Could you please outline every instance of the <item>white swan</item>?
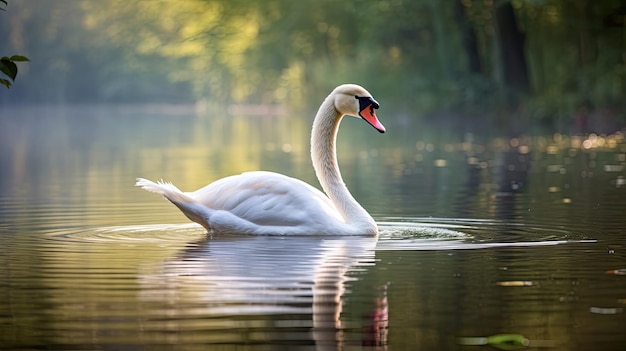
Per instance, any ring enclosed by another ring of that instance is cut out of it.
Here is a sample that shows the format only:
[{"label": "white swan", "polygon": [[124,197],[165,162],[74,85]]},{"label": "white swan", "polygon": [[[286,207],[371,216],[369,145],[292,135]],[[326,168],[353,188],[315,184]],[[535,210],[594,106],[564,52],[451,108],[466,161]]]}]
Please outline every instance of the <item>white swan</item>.
[{"label": "white swan", "polygon": [[152,192],[160,194],[175,205],[191,220],[200,224],[210,232],[217,233],[272,235],[376,235],[378,231],[376,223],[368,213],[352,196],[344,184],[337,163],[335,142],[339,124],[345,114],[363,119],[380,132],[385,132],[374,111],[380,106],[362,86],[346,83],[334,89],[321,105],[314,120],[311,137],[311,155],[315,172],[326,195],[315,188],[299,180],[276,173],[260,171],[245,173],[220,179],[194,192],[183,192],[170,183],[161,182],[156,183],[139,177],[135,185]]}]

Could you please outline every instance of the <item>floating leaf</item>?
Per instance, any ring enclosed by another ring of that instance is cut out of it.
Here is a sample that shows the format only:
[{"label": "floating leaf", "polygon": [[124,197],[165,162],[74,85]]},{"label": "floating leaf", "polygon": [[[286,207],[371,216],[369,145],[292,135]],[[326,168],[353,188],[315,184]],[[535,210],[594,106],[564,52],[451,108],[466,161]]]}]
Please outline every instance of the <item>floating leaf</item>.
[{"label": "floating leaf", "polygon": [[493,346],[502,350],[515,350],[523,348],[529,346],[529,340],[522,335],[516,334],[500,334],[487,337],[487,343]]},{"label": "floating leaf", "polygon": [[486,345],[488,344],[496,348],[503,350],[516,350],[528,347],[531,341],[522,335],[518,334],[498,334],[486,337],[463,337],[458,339],[459,344],[464,345]]},{"label": "floating leaf", "polygon": [[7,87],[8,88],[10,87],[11,83],[9,80],[3,79],[0,78],[0,84],[1,84]]}]

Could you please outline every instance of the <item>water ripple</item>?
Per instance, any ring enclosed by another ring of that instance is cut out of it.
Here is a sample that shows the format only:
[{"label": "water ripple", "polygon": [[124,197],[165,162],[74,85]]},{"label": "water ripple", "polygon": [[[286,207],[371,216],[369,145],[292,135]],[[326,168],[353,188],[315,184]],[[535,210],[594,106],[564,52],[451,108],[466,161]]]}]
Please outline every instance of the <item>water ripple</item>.
[{"label": "water ripple", "polygon": [[194,223],[186,223],[184,224],[167,224],[145,225],[116,226],[89,228],[79,228],[51,231],[46,233],[47,239],[62,241],[82,243],[131,243],[135,242],[164,244],[169,243],[179,243],[183,241],[191,241],[200,239],[206,237],[206,231],[200,226]]},{"label": "water ripple", "polygon": [[380,236],[376,250],[444,250],[477,249],[504,247],[525,247],[554,245],[570,243],[594,243],[598,240],[588,238],[582,233],[558,228],[493,220],[472,219],[436,218],[421,218],[389,217],[393,221],[378,222],[380,230]]},{"label": "water ripple", "polygon": [[[597,242],[582,233],[555,227],[507,222],[494,220],[473,219],[388,217],[378,223],[380,232],[377,250],[431,250],[470,249],[507,246],[532,246],[582,242]],[[209,238],[202,227],[194,223],[179,224],[133,225],[89,228],[68,228],[61,230],[50,230],[45,233],[44,238],[52,241],[82,243],[117,243],[130,244],[137,243],[162,245],[192,243]],[[249,236],[228,235],[222,237],[245,238]]]}]

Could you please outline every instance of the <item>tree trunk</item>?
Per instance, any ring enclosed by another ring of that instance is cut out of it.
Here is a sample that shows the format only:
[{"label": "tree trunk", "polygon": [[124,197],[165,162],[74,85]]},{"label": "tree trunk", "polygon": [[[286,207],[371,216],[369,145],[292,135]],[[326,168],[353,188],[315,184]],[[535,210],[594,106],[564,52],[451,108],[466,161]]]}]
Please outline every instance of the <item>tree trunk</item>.
[{"label": "tree trunk", "polygon": [[448,43],[448,34],[445,28],[445,21],[446,23],[444,5],[439,0],[431,0],[429,3],[432,13],[433,27],[434,31],[435,43],[439,65],[442,77],[446,82],[450,82],[453,78],[453,70],[450,58],[453,54]]},{"label": "tree trunk", "polygon": [[462,44],[464,49],[467,61],[467,68],[470,74],[479,74],[483,73],[483,66],[478,46],[478,42],[476,32],[474,28],[471,24],[465,12],[465,7],[462,0],[458,0],[456,3],[454,12],[455,18],[460,28]]},{"label": "tree trunk", "polygon": [[496,38],[498,42],[499,54],[499,58],[501,61],[502,77],[506,86],[512,89],[515,95],[529,93],[530,87],[527,64],[524,49],[524,35],[519,29],[512,4],[507,0],[495,6],[495,20]]}]

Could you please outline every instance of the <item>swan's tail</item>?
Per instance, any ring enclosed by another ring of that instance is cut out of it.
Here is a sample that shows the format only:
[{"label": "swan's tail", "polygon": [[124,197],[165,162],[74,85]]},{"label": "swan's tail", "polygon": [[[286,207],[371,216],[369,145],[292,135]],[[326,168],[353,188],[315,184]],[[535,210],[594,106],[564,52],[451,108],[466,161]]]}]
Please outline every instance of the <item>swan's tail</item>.
[{"label": "swan's tail", "polygon": [[161,180],[156,183],[143,178],[137,178],[135,185],[145,190],[162,195],[166,199],[175,205],[191,220],[200,224],[208,230],[210,230],[209,222],[208,221],[211,211],[211,210],[199,203],[187,194],[183,192],[171,183]]},{"label": "swan's tail", "polygon": [[196,202],[193,199],[184,193],[171,183],[161,180],[156,183],[146,179],[141,178],[137,178],[135,186],[141,187],[143,189],[155,193],[160,194],[168,200],[172,202]]}]

